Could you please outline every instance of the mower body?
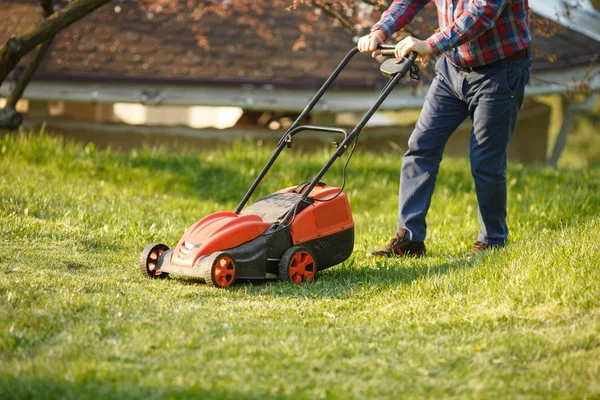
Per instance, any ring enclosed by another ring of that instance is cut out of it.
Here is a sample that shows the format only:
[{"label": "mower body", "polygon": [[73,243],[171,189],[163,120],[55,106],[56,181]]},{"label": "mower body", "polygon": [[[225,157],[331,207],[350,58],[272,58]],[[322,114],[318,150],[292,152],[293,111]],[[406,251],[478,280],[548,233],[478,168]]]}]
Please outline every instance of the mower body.
[{"label": "mower body", "polygon": [[[262,198],[249,206],[240,214],[229,212],[218,212],[207,216],[188,228],[174,249],[164,251],[157,260],[155,273],[177,274],[205,278],[214,260],[213,255],[226,253],[235,266],[235,279],[249,280],[254,279],[280,279],[280,263],[286,251],[295,246],[301,246],[309,251],[314,258],[315,273],[345,261],[352,253],[354,242],[354,225],[347,196],[336,187],[319,184],[313,188],[308,196],[301,200],[302,193],[297,190],[302,186],[286,188]],[[283,221],[284,216],[295,207],[294,217],[289,221]]]}]

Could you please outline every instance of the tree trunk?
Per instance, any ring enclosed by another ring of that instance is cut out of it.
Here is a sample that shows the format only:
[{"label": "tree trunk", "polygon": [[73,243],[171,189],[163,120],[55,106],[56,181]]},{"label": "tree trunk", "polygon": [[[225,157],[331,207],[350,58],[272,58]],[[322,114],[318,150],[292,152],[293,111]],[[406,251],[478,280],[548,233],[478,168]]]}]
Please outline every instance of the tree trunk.
[{"label": "tree trunk", "polygon": [[[36,55],[34,59],[30,61],[22,75],[20,76],[16,85],[7,100],[7,106],[16,109],[17,102],[19,101],[23,94],[25,89],[39,65],[43,59],[54,37],[54,35],[38,46]],[[44,12],[44,18],[47,18],[53,14],[53,7],[52,0],[40,0],[40,4]]]},{"label": "tree trunk", "polygon": [[52,42],[52,38],[47,40],[40,45],[38,47],[37,53],[34,59],[30,61],[25,70],[19,77],[17,82],[10,95],[7,99],[7,106],[15,108],[18,101],[19,101],[37,68],[43,59],[49,47]]},{"label": "tree trunk", "polygon": [[0,48],[0,86],[8,75],[18,63],[22,57],[41,43],[51,38],[60,31],[105,4],[112,0],[74,0],[58,12],[53,14],[17,38],[12,38],[8,40],[4,47]]}]

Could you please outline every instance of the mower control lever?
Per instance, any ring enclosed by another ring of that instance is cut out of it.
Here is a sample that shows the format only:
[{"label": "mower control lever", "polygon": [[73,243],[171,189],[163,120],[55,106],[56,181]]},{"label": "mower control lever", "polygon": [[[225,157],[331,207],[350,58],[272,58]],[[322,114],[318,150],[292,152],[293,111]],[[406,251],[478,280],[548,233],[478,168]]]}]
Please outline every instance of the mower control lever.
[{"label": "mower control lever", "polygon": [[341,128],[322,126],[302,125],[288,131],[284,138],[287,147],[291,149],[293,141],[291,138],[302,131],[313,131],[322,132],[339,133],[344,135],[344,139],[348,138],[348,133],[345,129]]}]

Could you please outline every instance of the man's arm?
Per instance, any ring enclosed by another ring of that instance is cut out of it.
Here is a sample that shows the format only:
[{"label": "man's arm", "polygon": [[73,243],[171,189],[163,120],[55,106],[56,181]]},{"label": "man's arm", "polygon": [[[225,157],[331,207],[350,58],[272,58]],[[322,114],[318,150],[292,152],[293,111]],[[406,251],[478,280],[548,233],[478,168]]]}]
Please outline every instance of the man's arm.
[{"label": "man's arm", "polygon": [[507,4],[508,0],[474,0],[470,7],[466,10],[455,20],[443,30],[433,35],[426,40],[432,48],[434,53],[438,55],[449,50],[472,40],[479,36],[488,29],[493,27]]},{"label": "man's arm", "polygon": [[378,56],[377,45],[382,43],[393,34],[411,22],[416,15],[430,0],[394,0],[390,7],[383,13],[380,21],[373,26],[369,35],[364,36],[359,39],[358,46],[359,50],[364,53],[373,53],[373,56]]},{"label": "man's arm", "polygon": [[411,22],[418,13],[430,0],[394,0],[390,7],[382,14],[381,20],[371,28],[372,31],[379,29],[385,34],[385,39],[389,38],[394,33],[398,31]]}]

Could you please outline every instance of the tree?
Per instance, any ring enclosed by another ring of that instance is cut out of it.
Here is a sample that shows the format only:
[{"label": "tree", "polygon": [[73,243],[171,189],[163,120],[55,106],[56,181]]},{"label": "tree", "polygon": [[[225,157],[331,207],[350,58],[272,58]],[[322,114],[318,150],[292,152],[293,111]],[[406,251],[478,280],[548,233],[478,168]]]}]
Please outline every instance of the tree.
[{"label": "tree", "polygon": [[37,53],[23,73],[8,100],[6,108],[0,111],[0,127],[7,127],[13,129],[19,126],[22,121],[21,115],[15,111],[16,104],[22,95],[28,83],[51,43],[54,36],[60,31],[105,4],[112,0],[74,0],[56,13],[54,11],[52,0],[40,0],[40,5],[43,12],[43,20],[20,36],[11,38],[7,42],[0,50],[0,86],[25,55],[37,47]]}]

